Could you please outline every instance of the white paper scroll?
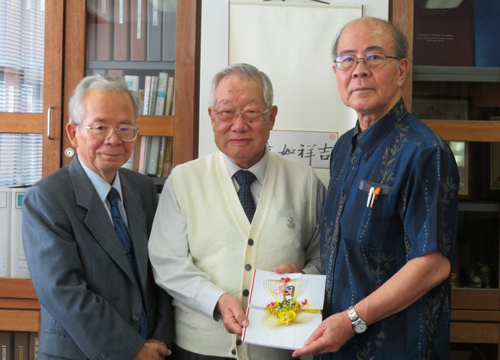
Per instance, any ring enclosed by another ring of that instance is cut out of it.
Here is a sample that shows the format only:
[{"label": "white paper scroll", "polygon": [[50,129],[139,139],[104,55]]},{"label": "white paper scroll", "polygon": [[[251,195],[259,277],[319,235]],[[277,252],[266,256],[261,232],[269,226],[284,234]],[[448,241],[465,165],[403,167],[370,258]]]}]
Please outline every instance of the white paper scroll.
[{"label": "white paper scroll", "polygon": [[268,143],[268,149],[293,161],[317,168],[329,169],[331,152],[338,138],[338,133],[301,131],[271,131],[270,137]]},{"label": "white paper scroll", "polygon": [[278,106],[278,114],[275,129],[290,130],[305,130],[337,132],[341,134],[355,126],[356,113],[344,105],[340,99],[333,70],[333,60],[331,54],[332,43],[346,23],[362,16],[362,6],[351,4],[333,4],[329,5],[310,3],[282,2],[257,2],[230,0],[230,27],[229,64],[242,62],[251,64],[263,71],[269,76],[273,84],[275,96],[274,104]]}]

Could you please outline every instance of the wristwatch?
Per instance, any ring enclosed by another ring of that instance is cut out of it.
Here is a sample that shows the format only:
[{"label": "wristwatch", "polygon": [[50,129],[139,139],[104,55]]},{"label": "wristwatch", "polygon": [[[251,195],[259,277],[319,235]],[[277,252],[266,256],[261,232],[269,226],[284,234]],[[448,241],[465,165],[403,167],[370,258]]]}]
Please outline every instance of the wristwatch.
[{"label": "wristwatch", "polygon": [[361,319],[357,314],[354,307],[352,306],[348,308],[347,312],[352,324],[352,328],[355,333],[360,334],[366,331],[367,327],[367,326],[366,322]]}]

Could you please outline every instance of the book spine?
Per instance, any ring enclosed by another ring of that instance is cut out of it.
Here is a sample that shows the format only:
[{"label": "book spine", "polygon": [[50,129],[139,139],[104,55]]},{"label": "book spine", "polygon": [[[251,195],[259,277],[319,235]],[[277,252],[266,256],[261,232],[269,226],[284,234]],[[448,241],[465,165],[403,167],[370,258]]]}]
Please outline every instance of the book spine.
[{"label": "book spine", "polygon": [[130,42],[130,4],[129,0],[115,0],[114,9],[114,23],[113,52],[114,50],[113,57],[114,61],[129,61],[130,57],[130,48],[129,50]]},{"label": "book spine", "polygon": [[151,91],[149,99],[149,109],[148,113],[149,115],[153,115],[155,114],[156,104],[157,93],[158,87],[158,83],[159,79],[158,76],[152,76],[151,79]]},{"label": "book spine", "polygon": [[147,9],[148,13],[147,32],[147,61],[162,61],[162,29],[163,17],[159,7],[159,2],[163,0],[149,0]]},{"label": "book spine", "polygon": [[97,54],[96,56],[98,61],[108,61],[112,60],[113,48],[113,8],[111,0],[97,0],[97,11],[98,15],[97,22]]},{"label": "book spine", "polygon": [[163,36],[162,51],[162,61],[175,61],[175,52],[176,16],[176,12],[166,11],[163,14],[163,31],[162,38]]},{"label": "book spine", "polygon": [[159,75],[158,88],[157,96],[156,100],[155,115],[164,115],[165,105],[167,87],[168,79],[168,74],[161,71]]},{"label": "book spine", "polygon": [[130,61],[146,61],[146,47],[147,27],[146,29],[147,21],[147,4],[148,0],[131,0],[131,5],[130,9],[131,17],[131,21],[130,48]]},{"label": "book spine", "polygon": [[174,77],[170,77],[168,80],[167,91],[165,103],[165,110],[164,115],[168,116],[172,115],[173,93],[174,95]]},{"label": "book spine", "polygon": [[144,115],[149,115],[149,111],[151,90],[151,76],[146,76],[145,81],[144,98],[144,102],[143,109],[144,107],[143,114]]}]

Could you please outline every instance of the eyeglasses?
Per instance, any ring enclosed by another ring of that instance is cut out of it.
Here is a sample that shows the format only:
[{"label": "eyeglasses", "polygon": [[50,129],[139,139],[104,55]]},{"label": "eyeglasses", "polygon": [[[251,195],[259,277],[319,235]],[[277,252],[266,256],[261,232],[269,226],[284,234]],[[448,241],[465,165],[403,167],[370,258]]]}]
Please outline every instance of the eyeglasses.
[{"label": "eyeglasses", "polygon": [[241,112],[237,112],[233,110],[221,110],[219,111],[213,110],[216,114],[219,120],[223,122],[234,122],[239,114],[241,114],[244,120],[250,122],[261,120],[263,115],[269,111],[268,109],[264,111],[259,109],[249,109]]},{"label": "eyeglasses", "polygon": [[391,56],[386,56],[381,53],[370,53],[361,58],[357,58],[356,56],[352,55],[344,55],[338,56],[335,62],[336,65],[339,70],[347,71],[355,69],[357,65],[359,60],[362,59],[364,63],[368,68],[373,69],[380,68],[386,65],[387,58],[392,58],[397,59],[397,57]]},{"label": "eyeglasses", "polygon": [[136,127],[126,125],[122,125],[117,129],[112,128],[110,125],[104,124],[94,124],[92,127],[79,124],[76,124],[77,126],[86,128],[91,130],[92,136],[97,139],[101,139],[101,140],[109,138],[111,136],[113,131],[116,131],[119,138],[124,141],[132,141],[136,139],[138,135],[139,131]]}]

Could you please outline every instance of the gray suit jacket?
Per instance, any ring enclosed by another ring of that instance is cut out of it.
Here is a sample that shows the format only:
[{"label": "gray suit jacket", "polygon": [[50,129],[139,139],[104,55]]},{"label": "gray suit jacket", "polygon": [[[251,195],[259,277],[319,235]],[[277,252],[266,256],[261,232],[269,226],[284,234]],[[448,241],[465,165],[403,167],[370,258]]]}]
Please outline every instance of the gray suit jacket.
[{"label": "gray suit jacket", "polygon": [[156,339],[166,343],[170,348],[173,331],[171,312],[171,300],[168,294],[155,285],[148,257],[147,244],[157,204],[157,194],[153,180],[127,169],[119,169],[125,210],[139,272],[140,284],[137,284],[111,220],[93,185],[76,158],[69,165],[39,181],[25,193],[23,204],[23,241],[32,280],[41,305],[42,317],[38,360],[47,359],[51,356],[70,359],[112,359],[121,360],[134,359],[146,341],[139,334],[141,307],[141,288],[144,298],[149,327],[148,338]]}]

